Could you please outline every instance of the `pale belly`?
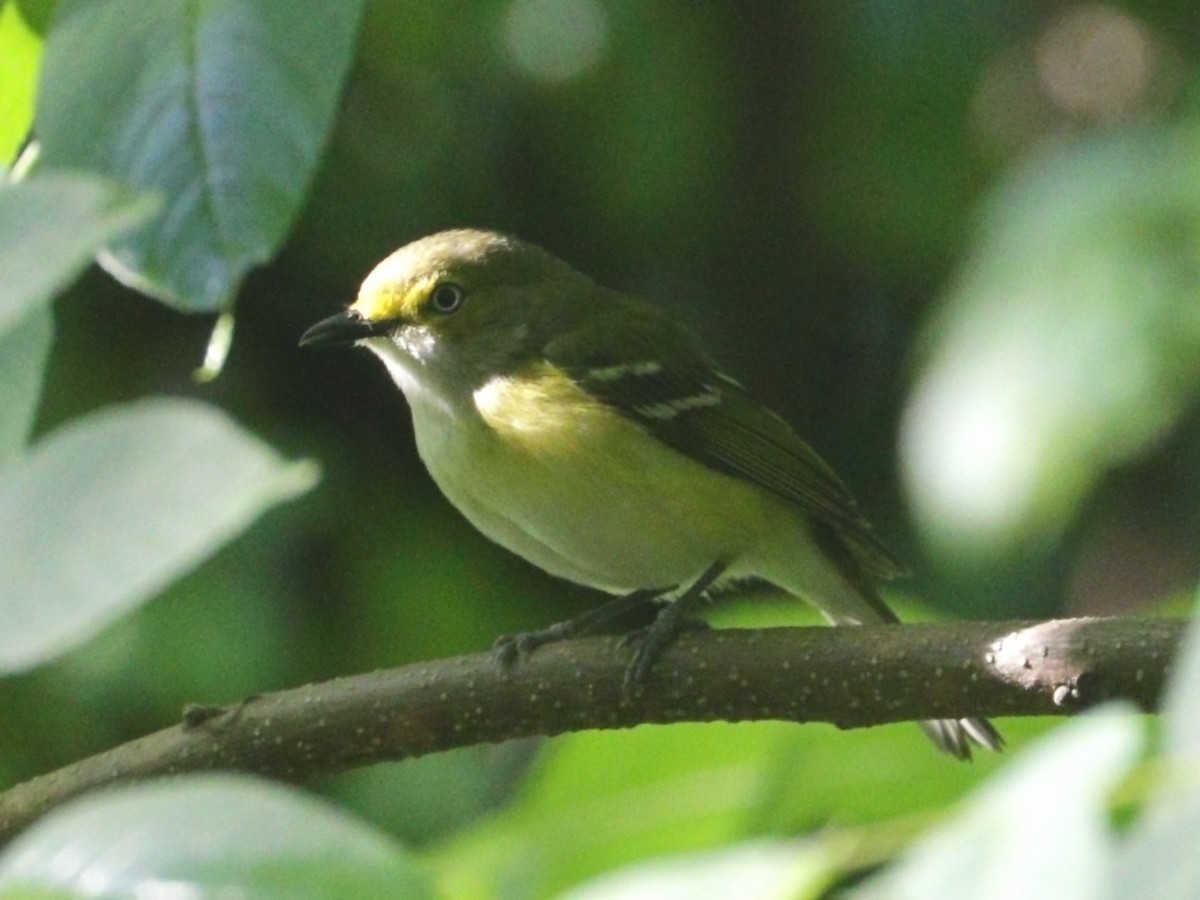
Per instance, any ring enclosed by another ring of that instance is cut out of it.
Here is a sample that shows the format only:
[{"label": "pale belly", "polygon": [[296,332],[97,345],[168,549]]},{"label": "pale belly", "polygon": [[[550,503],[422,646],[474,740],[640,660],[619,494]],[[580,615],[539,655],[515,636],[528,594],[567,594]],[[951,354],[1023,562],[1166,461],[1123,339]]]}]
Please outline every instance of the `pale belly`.
[{"label": "pale belly", "polygon": [[591,406],[572,418],[572,428],[549,431],[544,423],[500,416],[481,400],[484,417],[451,418],[443,408],[417,403],[413,407],[419,451],[431,474],[449,500],[485,535],[553,575],[616,594],[648,587],[666,588],[691,582],[717,560],[728,562],[736,574],[757,574],[740,564],[759,555],[763,535],[793,538],[801,525],[791,507],[753,485],[716,473],[643,434],[636,425],[614,412]]}]

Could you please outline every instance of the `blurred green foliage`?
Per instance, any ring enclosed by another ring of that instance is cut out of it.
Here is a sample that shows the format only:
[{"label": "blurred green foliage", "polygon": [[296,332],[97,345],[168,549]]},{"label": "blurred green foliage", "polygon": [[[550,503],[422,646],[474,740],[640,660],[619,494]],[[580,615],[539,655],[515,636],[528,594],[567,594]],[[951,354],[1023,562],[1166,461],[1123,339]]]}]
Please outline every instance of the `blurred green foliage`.
[{"label": "blurred green foliage", "polygon": [[5,3],[0,8],[0,45],[6,49],[0,60],[0,84],[4,84],[4,91],[0,95],[0,160],[10,160],[24,141],[33,111],[37,69],[37,59],[40,48],[37,36],[13,3]]},{"label": "blurred green foliage", "polygon": [[130,897],[150,891],[185,891],[192,896],[218,896],[232,891],[245,898],[408,898],[422,900],[433,896],[415,860],[395,842],[325,804],[273,785],[228,775],[212,775],[99,794],[48,817],[8,848],[0,865],[0,897],[21,897],[23,890],[62,891],[68,896]]},{"label": "blurred green foliage", "polygon": [[[133,3],[64,2],[0,2],[0,159],[11,164],[34,111],[26,101],[43,35],[49,39],[40,108],[49,159],[155,188],[186,253],[126,254],[109,268],[187,309],[214,308],[236,296],[237,329],[225,373],[211,384],[194,382],[212,320],[176,314],[93,270],[59,299],[34,441],[101,407],[163,394],[216,404],[288,458],[318,458],[326,475],[318,491],[267,516],[242,538],[86,646],[32,672],[0,680],[0,781],[11,782],[169,723],[185,702],[222,702],[311,679],[485,648],[496,634],[541,626],[584,609],[597,598],[546,577],[477,536],[438,495],[416,457],[402,397],[366,355],[301,353],[295,343],[304,327],[350,301],[363,274],[394,247],[439,228],[466,224],[517,232],[614,287],[647,295],[696,327],[725,366],[795,425],[842,473],[881,532],[919,572],[899,588],[935,610],[995,618],[1134,610],[1188,590],[1200,571],[1195,401],[1200,366],[1196,72],[1200,33],[1192,3],[1062,4],[856,0],[835,4],[686,3],[681,0],[503,0],[442,4],[373,0],[363,9],[313,3],[297,43],[277,40],[196,43],[202,64],[250,67],[230,90],[188,93],[197,74],[164,49],[175,90],[82,76],[118,65],[78,22],[119,27]],[[533,745],[480,749],[343,776],[326,786],[342,803],[427,851],[457,896],[536,896],[657,852],[691,852],[753,837],[803,834],[826,823],[861,825],[942,806],[997,763],[966,769],[932,756],[911,726],[841,736],[819,727],[763,726],[661,728],[559,739],[536,762]],[[169,43],[192,22],[270,21],[282,34],[292,23],[255,0],[207,0],[192,21],[171,2],[121,39]],[[178,153],[159,143],[141,95],[199,127]],[[196,190],[242,215],[228,232],[177,220]],[[928,447],[940,474],[963,490],[964,507],[929,506]],[[1010,515],[1002,533],[953,516],[999,495]],[[946,381],[961,390],[939,420],[920,419],[922,397]],[[136,149],[169,161],[174,181],[138,178]],[[1035,477],[1006,482],[982,463],[1030,459]],[[0,335],[0,372],[31,366],[11,353],[12,331]],[[23,340],[39,359],[48,333],[44,321]],[[59,263],[72,271],[79,244],[58,243]],[[1014,743],[1040,726],[1003,723]],[[77,23],[55,52],[55,23]],[[748,624],[757,613],[733,609],[723,621]],[[803,613],[786,604],[766,607],[783,619]]]}]

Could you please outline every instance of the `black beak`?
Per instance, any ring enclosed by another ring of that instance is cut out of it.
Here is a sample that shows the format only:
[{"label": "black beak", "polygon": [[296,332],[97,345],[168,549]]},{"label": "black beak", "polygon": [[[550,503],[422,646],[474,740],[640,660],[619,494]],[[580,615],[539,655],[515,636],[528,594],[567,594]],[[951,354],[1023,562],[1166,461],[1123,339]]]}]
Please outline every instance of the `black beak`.
[{"label": "black beak", "polygon": [[301,337],[299,343],[300,347],[351,345],[360,339],[384,333],[378,326],[367,321],[353,311],[347,310],[320,321],[306,330]]}]

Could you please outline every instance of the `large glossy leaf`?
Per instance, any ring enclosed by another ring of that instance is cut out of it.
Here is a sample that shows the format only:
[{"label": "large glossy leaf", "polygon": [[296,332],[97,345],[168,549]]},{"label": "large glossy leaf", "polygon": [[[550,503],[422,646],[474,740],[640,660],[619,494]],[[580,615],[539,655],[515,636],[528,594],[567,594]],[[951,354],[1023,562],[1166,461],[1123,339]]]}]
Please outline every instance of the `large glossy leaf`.
[{"label": "large glossy leaf", "polygon": [[1070,722],[1021,754],[1007,769],[970,798],[962,811],[933,831],[894,866],[854,895],[862,900],[920,900],[930,897],[953,897],[965,900],[1018,896],[1031,900],[1099,900],[1107,896],[1116,841],[1108,822],[1109,794],[1126,773],[1138,750],[1141,730],[1137,718],[1126,710],[1107,710]]},{"label": "large glossy leaf", "polygon": [[338,898],[422,900],[433,896],[410,856],[394,841],[330,807],[292,789],[242,777],[212,775],[121,789],[81,800],[55,812],[26,832],[0,856],[0,898],[21,888],[63,892],[62,896],[97,898],[163,897],[214,898]]},{"label": "large glossy leaf", "polygon": [[151,400],[99,412],[61,428],[0,470],[0,673],[31,667],[91,636],[112,619],[155,594],[172,579],[184,573],[271,506],[313,486],[316,470],[310,463],[290,464],[211,406],[185,401]]},{"label": "large glossy leaf", "polygon": [[40,396],[43,373],[50,346],[52,325],[47,304],[54,294],[75,278],[105,241],[146,219],[156,207],[151,199],[134,197],[106,180],[82,176],[59,175],[39,178],[0,188],[0,297],[0,463],[26,443]]},{"label": "large glossy leaf", "polygon": [[129,0],[63,0],[46,45],[37,117],[43,164],[103,173],[140,189],[158,189],[167,199],[163,215],[140,231],[113,244],[106,261],[117,276],[181,309],[206,311],[226,308],[247,269],[269,258],[283,238],[304,197],[329,128],[342,81],[351,60],[362,0],[312,0],[301,5],[265,0]]},{"label": "large glossy leaf", "polygon": [[55,174],[42,176],[0,188],[0,318],[0,334],[21,321],[33,305],[46,302],[58,291],[67,286],[82,270],[106,241],[146,220],[155,208],[153,200],[137,197],[102,178],[77,175]]}]

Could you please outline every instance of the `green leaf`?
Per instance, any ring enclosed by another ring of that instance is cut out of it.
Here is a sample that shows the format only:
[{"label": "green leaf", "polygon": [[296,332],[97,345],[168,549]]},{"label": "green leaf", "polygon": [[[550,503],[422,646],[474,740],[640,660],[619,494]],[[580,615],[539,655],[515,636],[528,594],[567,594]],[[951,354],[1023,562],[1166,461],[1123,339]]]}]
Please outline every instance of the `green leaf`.
[{"label": "green leaf", "polygon": [[869,822],[938,805],[959,796],[996,762],[992,758],[967,767],[936,752],[913,723],[842,734],[827,726],[763,722],[731,724],[680,724],[620,731],[576,733],[554,739],[528,777],[518,799],[501,813],[448,843],[433,857],[454,895],[500,894],[503,885],[537,878],[539,896],[554,896],[567,887],[642,860],[703,850],[734,840],[808,830],[829,822]]},{"label": "green leaf", "polygon": [[82,799],[55,811],[18,838],[0,857],[0,887],[67,891],[67,895],[100,898],[161,896],[262,898],[420,900],[434,896],[408,853],[385,835],[296,790],[244,777],[207,775],[120,789]]},{"label": "green leaf", "polygon": [[8,0],[15,3],[28,27],[40,37],[44,37],[49,28],[58,0]]},{"label": "green leaf", "polygon": [[809,842],[769,840],[741,843],[709,854],[695,854],[662,859],[629,867],[593,880],[560,896],[558,900],[628,900],[632,898],[669,898],[673,900],[709,900],[713,898],[754,898],[758,900],[803,900],[825,896],[838,871],[837,860],[816,840]]},{"label": "green leaf", "polygon": [[1036,159],[1004,185],[986,208],[978,246],[927,334],[929,353],[908,409],[902,439],[906,476],[924,532],[940,550],[994,557],[1059,534],[1093,486],[1107,471],[1139,455],[1163,437],[1194,402],[1200,371],[1200,128],[1133,130],[1080,143],[1056,155]]},{"label": "green leaf", "polygon": [[161,217],[137,233],[114,244],[104,262],[116,276],[184,311],[210,311],[228,308],[241,279],[251,267],[268,259],[283,239],[305,195],[332,120],[340,87],[351,60],[363,0],[311,0],[300,6],[267,0],[130,0],[63,0],[46,46],[37,120],[43,164],[104,173],[137,188],[159,190],[167,200]]},{"label": "green leaf", "polygon": [[1200,691],[1196,690],[1200,682],[1200,630],[1193,621],[1172,668],[1172,674],[1166,690],[1163,706],[1163,729],[1162,752],[1165,757],[1192,763],[1200,759]]},{"label": "green leaf", "polygon": [[96,251],[108,240],[147,219],[155,207],[152,199],[134,196],[104,179],[79,175],[47,174],[0,188],[0,318],[0,334],[19,323],[35,304],[47,302],[54,294],[68,285],[91,261]]},{"label": "green leaf", "polygon": [[33,117],[37,75],[41,51],[41,40],[25,21],[19,6],[14,0],[0,0],[0,166],[10,167],[29,132]]},{"label": "green leaf", "polygon": [[16,327],[0,333],[0,465],[25,445],[31,431],[41,391],[44,371],[52,340],[53,322],[49,309],[35,306]]},{"label": "green leaf", "polygon": [[1163,707],[1161,780],[1138,820],[1130,828],[1116,861],[1112,897],[1137,897],[1149,900],[1189,900],[1200,895],[1200,857],[1195,853],[1196,835],[1200,829],[1200,789],[1195,778],[1196,766],[1200,758],[1200,693],[1196,689],[1200,681],[1200,630],[1194,621],[1175,662]]},{"label": "green leaf", "polygon": [[1026,900],[1098,900],[1106,896],[1116,843],[1108,823],[1108,797],[1137,754],[1141,738],[1139,721],[1130,711],[1117,707],[1086,715],[1063,726],[1013,760],[1009,767],[970,798],[961,812],[934,830],[893,866],[854,895],[865,900],[953,896],[958,900],[1018,896]]},{"label": "green leaf", "polygon": [[289,464],[214,408],[191,401],[149,400],[93,414],[59,429],[0,471],[0,672],[29,668],[87,639],[114,618],[151,597],[174,578],[189,570],[269,507],[309,489],[316,481],[312,463]]},{"label": "green leaf", "polygon": [[1200,857],[1196,853],[1196,836],[1200,828],[1200,793],[1194,782],[1194,759],[1182,783],[1168,784],[1167,789],[1149,805],[1126,838],[1116,858],[1109,896],[1116,898],[1138,898],[1142,900],[1190,900],[1200,895]]},{"label": "green leaf", "polygon": [[645,858],[712,847],[715,842],[738,837],[762,797],[760,789],[767,770],[763,762],[797,727],[779,723],[756,723],[737,725],[680,725],[623,732],[573,733],[556,739],[528,777],[521,797],[500,814],[450,842],[434,858],[444,882],[455,896],[501,894],[503,885],[534,881],[539,896],[553,896],[566,887]]}]

